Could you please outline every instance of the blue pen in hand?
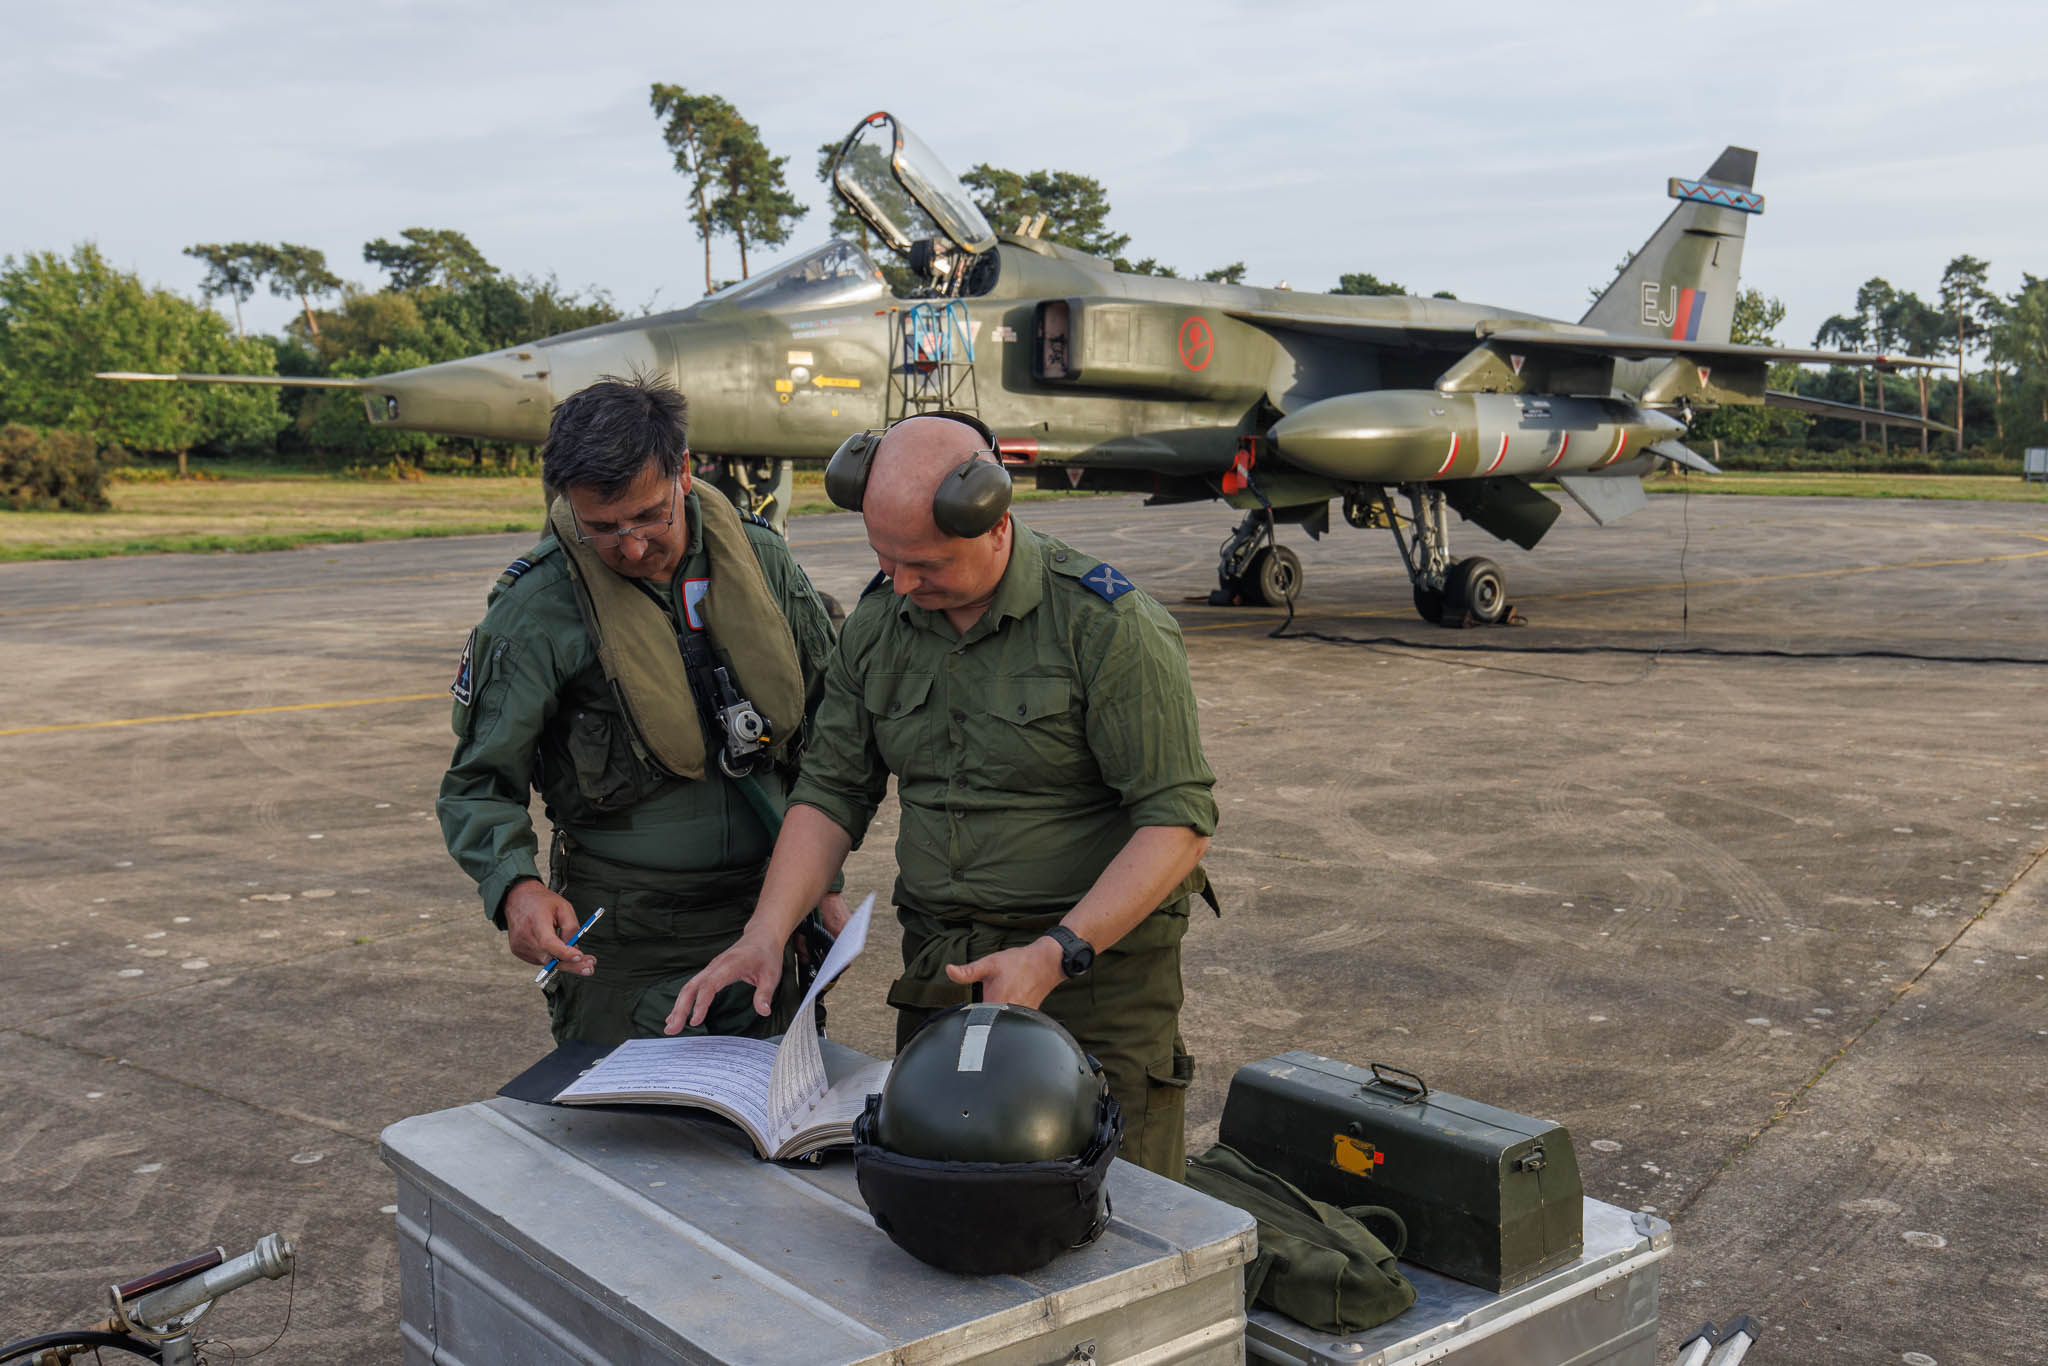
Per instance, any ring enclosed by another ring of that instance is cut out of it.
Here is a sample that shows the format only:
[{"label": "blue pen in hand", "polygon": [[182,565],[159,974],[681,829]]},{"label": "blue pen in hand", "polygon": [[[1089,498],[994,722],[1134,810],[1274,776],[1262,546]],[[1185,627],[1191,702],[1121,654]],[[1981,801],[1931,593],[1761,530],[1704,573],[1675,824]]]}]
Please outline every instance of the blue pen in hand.
[{"label": "blue pen in hand", "polygon": [[[605,908],[599,906],[566,942],[568,947],[574,947],[584,935],[605,913]],[[542,968],[534,979],[536,985],[544,987],[557,970],[560,962],[560,958],[551,958]]]}]

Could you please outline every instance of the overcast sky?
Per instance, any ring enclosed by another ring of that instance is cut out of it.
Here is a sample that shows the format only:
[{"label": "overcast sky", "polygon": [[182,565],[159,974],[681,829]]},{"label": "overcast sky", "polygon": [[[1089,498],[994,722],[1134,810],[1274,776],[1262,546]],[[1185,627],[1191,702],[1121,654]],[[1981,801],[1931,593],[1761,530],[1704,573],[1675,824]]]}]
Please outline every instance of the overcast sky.
[{"label": "overcast sky", "polygon": [[[974,163],[1080,171],[1103,182],[1132,249],[1194,273],[1242,258],[1250,282],[1327,290],[1343,271],[1370,271],[1410,287],[1570,318],[1666,214],[1665,177],[1700,174],[1728,142],[1756,148],[1767,214],[1752,223],[1742,279],[1788,305],[1780,341],[1800,345],[1873,274],[1932,299],[1944,264],[1963,251],[1985,258],[2001,294],[2048,264],[2048,5],[2012,3],[1309,3],[1299,0],[916,5],[492,0],[457,3],[105,0],[80,5],[0,1],[0,254],[66,249],[87,238],[148,280],[195,293],[202,269],[179,251],[192,242],[286,240],[320,247],[344,277],[379,284],[361,244],[415,226],[460,229],[500,268],[608,290],[626,311],[683,305],[702,293],[701,252],[647,99],[655,80],[723,95],[759,126],[812,210],[790,245],[823,240],[829,219],[814,152],[877,107],[894,111],[958,171]],[[247,307],[251,328],[276,329],[293,307],[261,295]],[[720,273],[738,274],[731,247],[720,245]]]}]

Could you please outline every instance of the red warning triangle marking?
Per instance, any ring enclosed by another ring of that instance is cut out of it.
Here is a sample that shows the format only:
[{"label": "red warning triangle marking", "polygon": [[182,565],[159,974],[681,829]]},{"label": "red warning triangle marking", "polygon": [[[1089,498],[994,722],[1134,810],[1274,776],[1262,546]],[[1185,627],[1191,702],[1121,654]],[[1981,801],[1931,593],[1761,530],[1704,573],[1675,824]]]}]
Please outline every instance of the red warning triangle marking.
[{"label": "red warning triangle marking", "polygon": [[1514,372],[1517,376],[1521,373],[1525,363],[1525,357],[1521,355],[1515,355],[1511,354],[1509,358]]},{"label": "red warning triangle marking", "polygon": [[1710,367],[1702,366],[1696,368],[1701,388],[1707,388],[1710,374]]}]

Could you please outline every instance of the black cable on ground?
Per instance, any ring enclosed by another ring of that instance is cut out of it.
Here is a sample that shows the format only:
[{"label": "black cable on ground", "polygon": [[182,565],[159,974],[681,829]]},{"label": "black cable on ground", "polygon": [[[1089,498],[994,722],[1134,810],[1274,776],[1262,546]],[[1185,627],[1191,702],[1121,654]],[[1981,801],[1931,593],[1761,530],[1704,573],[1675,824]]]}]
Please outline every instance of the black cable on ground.
[{"label": "black cable on ground", "polygon": [[72,1347],[80,1349],[113,1348],[155,1361],[161,1361],[159,1348],[126,1334],[96,1330],[73,1330],[56,1332],[22,1340],[0,1348],[0,1363],[6,1362],[56,1348]]}]

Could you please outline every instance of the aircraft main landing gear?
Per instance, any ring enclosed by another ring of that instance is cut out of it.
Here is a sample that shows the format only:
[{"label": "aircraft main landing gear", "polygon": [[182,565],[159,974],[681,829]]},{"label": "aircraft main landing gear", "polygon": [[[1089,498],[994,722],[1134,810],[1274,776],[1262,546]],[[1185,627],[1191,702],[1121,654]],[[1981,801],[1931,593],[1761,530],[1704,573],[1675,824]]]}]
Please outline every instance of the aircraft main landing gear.
[{"label": "aircraft main landing gear", "polygon": [[1273,514],[1265,508],[1248,511],[1220,549],[1217,588],[1208,596],[1210,606],[1252,605],[1281,607],[1299,595],[1305,571],[1297,554],[1275,540]]},{"label": "aircraft main landing gear", "polygon": [[1449,554],[1447,512],[1442,491],[1431,485],[1404,485],[1412,511],[1406,532],[1386,490],[1379,491],[1377,512],[1368,518],[1353,511],[1352,501],[1347,498],[1346,515],[1356,526],[1377,522],[1391,529],[1411,580],[1413,599],[1418,615],[1430,623],[1456,628],[1472,625],[1511,624],[1518,620],[1507,597],[1504,571],[1494,562],[1481,556],[1455,561]]},{"label": "aircraft main landing gear", "polygon": [[752,460],[695,453],[695,477],[707,480],[740,509],[766,521],[777,531],[786,534],[786,524],[793,487],[794,461],[773,458]]}]

